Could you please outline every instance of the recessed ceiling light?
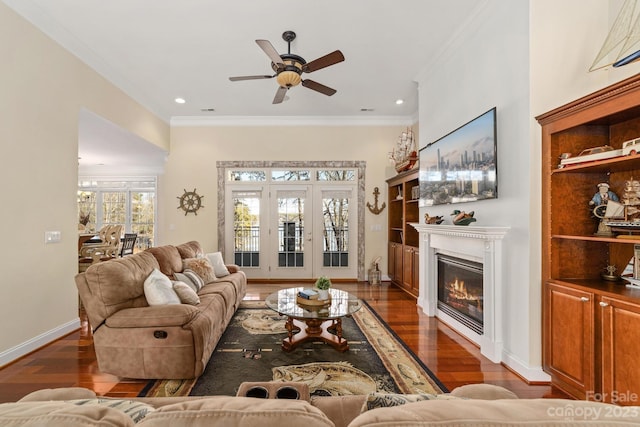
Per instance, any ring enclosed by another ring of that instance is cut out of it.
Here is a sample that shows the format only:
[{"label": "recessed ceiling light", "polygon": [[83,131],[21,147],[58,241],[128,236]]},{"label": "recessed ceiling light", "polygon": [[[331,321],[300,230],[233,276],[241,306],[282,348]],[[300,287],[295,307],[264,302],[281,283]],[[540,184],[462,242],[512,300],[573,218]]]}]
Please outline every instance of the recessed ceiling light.
[{"label": "recessed ceiling light", "polygon": [[202,108],[201,111],[204,112],[213,112],[216,110],[213,108]]},{"label": "recessed ceiling light", "polygon": [[394,102],[398,105],[400,105],[404,103],[404,100],[402,99],[398,99]]},{"label": "recessed ceiling light", "polygon": [[183,104],[187,102],[186,101],[184,98],[177,97],[179,98],[175,98],[175,102],[179,104]]},{"label": "recessed ceiling light", "polygon": [[360,111],[363,112],[372,112],[375,110],[372,108],[361,108]]}]

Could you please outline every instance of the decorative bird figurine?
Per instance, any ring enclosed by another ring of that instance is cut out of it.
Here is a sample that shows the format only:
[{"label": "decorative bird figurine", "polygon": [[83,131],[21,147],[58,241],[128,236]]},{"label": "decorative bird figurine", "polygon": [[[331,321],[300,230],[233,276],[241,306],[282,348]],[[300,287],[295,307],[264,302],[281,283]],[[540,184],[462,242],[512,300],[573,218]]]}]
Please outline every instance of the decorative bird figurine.
[{"label": "decorative bird figurine", "polygon": [[462,211],[458,210],[454,210],[451,215],[453,216],[452,221],[454,225],[461,225],[465,226],[471,223],[477,220],[473,217],[475,212],[473,210],[469,213]]},{"label": "decorative bird figurine", "polygon": [[444,220],[442,216],[435,216],[431,217],[428,213],[425,213],[425,223],[428,224],[441,224]]}]

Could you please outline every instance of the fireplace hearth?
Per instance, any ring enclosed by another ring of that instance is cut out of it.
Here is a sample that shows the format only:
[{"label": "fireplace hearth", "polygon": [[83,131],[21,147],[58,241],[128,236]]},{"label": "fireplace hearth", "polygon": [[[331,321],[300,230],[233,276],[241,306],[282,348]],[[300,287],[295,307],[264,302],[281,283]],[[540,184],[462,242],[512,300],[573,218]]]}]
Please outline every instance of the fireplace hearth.
[{"label": "fireplace hearth", "polygon": [[483,267],[481,263],[441,254],[437,254],[438,309],[450,316],[479,335],[483,335],[483,318],[484,308],[483,285]]}]

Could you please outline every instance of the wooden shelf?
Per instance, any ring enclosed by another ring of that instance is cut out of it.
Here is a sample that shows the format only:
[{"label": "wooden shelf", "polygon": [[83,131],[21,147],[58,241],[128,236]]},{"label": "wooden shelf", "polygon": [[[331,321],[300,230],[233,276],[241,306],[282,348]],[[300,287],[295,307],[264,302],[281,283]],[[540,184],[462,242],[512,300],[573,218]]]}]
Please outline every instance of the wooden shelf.
[{"label": "wooden shelf", "polygon": [[634,239],[624,238],[606,237],[594,236],[572,235],[551,235],[551,239],[558,239],[577,240],[599,242],[607,243],[630,244],[640,244],[640,234]]},{"label": "wooden shelf", "polygon": [[607,145],[619,150],[624,142],[640,136],[640,74],[537,117],[542,127],[542,221],[543,343],[543,369],[551,376],[553,385],[569,393],[577,399],[584,399],[594,393],[599,393],[611,402],[611,391],[619,390],[640,395],[640,373],[625,354],[640,351],[640,318],[640,289],[626,287],[626,281],[604,281],[601,276],[607,267],[614,266],[619,275],[634,257],[634,245],[640,245],[640,235],[622,238],[593,235],[599,225],[589,204],[596,191],[598,182],[608,182],[611,190],[620,197],[629,179],[640,179],[640,155],[622,156],[558,168],[561,153],[576,155],[585,149]]},{"label": "wooden shelf", "polygon": [[[389,224],[388,275],[393,283],[411,295],[417,298],[419,289],[418,268],[419,261],[418,254],[419,233],[409,224],[417,222],[419,214],[418,199],[412,199],[412,189],[419,185],[418,170],[411,170],[400,174],[388,180],[389,210]],[[394,237],[399,234],[402,236],[401,241]],[[398,194],[402,194],[403,198],[396,198]]]}]

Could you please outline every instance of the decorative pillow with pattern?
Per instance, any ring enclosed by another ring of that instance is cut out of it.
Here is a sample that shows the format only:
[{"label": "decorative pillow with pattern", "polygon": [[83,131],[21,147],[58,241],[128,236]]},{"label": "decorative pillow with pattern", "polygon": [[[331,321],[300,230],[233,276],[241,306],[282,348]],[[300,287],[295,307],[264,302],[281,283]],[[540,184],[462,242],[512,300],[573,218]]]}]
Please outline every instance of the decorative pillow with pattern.
[{"label": "decorative pillow with pattern", "polygon": [[66,402],[80,406],[87,405],[96,405],[113,408],[123,412],[132,419],[134,423],[137,423],[146,417],[144,416],[156,410],[152,406],[138,401],[117,399],[97,398],[93,399],[85,399],[67,400]]},{"label": "decorative pillow with pattern", "polygon": [[447,394],[406,394],[384,393],[375,392],[369,394],[362,408],[362,412],[376,408],[397,406],[410,403],[426,400],[451,400],[460,399],[459,397],[451,396]]},{"label": "decorative pillow with pattern", "polygon": [[213,267],[209,261],[205,258],[188,258],[183,260],[183,272],[187,269],[194,271],[197,275],[201,277],[205,285],[216,280],[215,272]]},{"label": "decorative pillow with pattern", "polygon": [[190,269],[184,269],[183,274],[193,283],[196,288],[196,292],[200,290],[204,285],[204,282],[202,278],[192,270]]},{"label": "decorative pillow with pattern", "polygon": [[200,302],[199,296],[197,294],[189,285],[183,282],[179,281],[172,281],[173,289],[176,293],[183,304],[198,305]]},{"label": "decorative pillow with pattern", "polygon": [[148,303],[151,306],[173,304],[181,304],[180,299],[174,290],[170,279],[159,270],[155,268],[150,275],[144,280],[144,293]]},{"label": "decorative pillow with pattern", "polygon": [[199,290],[198,285],[199,284],[194,283],[186,274],[182,273],[174,273],[174,277],[175,281],[177,281],[182,282],[186,284],[192,289],[196,292]]}]

